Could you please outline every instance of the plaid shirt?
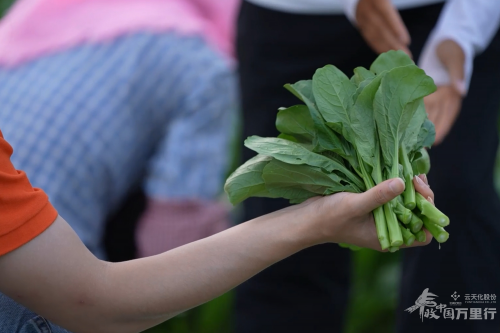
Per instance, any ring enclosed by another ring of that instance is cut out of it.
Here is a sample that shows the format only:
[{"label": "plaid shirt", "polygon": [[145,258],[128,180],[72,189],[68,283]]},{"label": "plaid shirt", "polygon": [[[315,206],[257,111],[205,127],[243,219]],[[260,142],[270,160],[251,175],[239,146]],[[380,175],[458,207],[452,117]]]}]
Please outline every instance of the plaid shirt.
[{"label": "plaid shirt", "polygon": [[105,218],[120,202],[129,189],[141,181],[147,194],[151,198],[198,199],[212,199],[221,191],[226,168],[232,121],[235,115],[236,87],[233,74],[224,59],[209,48],[199,37],[181,37],[173,33],[157,34],[136,32],[102,44],[86,44],[9,69],[0,69],[0,125],[5,137],[15,149],[11,160],[17,168],[26,171],[33,185],[44,189],[61,216],[65,217],[92,252],[103,258],[101,242]]}]

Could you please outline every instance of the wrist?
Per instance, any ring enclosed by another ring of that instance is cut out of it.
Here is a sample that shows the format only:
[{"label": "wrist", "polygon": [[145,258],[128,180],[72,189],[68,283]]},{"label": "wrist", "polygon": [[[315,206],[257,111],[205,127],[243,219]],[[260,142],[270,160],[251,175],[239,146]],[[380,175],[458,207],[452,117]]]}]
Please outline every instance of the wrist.
[{"label": "wrist", "polygon": [[293,217],[296,221],[292,230],[296,235],[298,245],[304,248],[332,241],[336,233],[334,229],[335,221],[337,220],[333,215],[327,204],[327,198],[321,197],[315,197],[297,206],[297,211],[292,213]]}]

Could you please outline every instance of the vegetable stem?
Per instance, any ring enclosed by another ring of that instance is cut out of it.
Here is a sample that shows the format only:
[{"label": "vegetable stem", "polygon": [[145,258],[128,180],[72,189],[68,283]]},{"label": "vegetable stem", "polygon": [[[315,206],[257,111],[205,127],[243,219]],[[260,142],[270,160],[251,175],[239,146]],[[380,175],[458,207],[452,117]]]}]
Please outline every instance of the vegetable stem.
[{"label": "vegetable stem", "polygon": [[389,233],[390,245],[392,247],[400,247],[403,243],[403,239],[401,231],[399,227],[399,224],[395,215],[392,209],[391,202],[390,202],[383,205],[383,208]]},{"label": "vegetable stem", "polygon": [[414,234],[418,233],[421,229],[423,225],[423,224],[422,220],[415,214],[412,214],[412,217],[410,223],[410,229]]},{"label": "vegetable stem", "polygon": [[418,241],[421,242],[425,242],[426,240],[426,234],[424,230],[420,230],[415,234]]},{"label": "vegetable stem", "polygon": [[394,211],[399,220],[405,224],[409,224],[412,218],[413,213],[399,202],[399,201],[400,200],[396,201],[396,205],[394,207]]},{"label": "vegetable stem", "polygon": [[399,149],[399,162],[403,167],[403,173],[405,184],[405,189],[403,194],[404,200],[404,206],[410,210],[414,209],[416,205],[415,190],[413,179],[413,173],[412,166],[409,160],[407,152],[404,144],[402,144]]},{"label": "vegetable stem", "polygon": [[416,200],[417,206],[421,214],[425,216],[431,221],[436,224],[442,227],[448,226],[450,221],[448,217],[432,204],[424,198],[421,194],[417,192],[416,195]]},{"label": "vegetable stem", "polygon": [[434,223],[426,216],[421,216],[424,225],[425,227],[433,236],[439,243],[443,243],[447,241],[449,237],[449,233],[444,230],[444,228]]},{"label": "vegetable stem", "polygon": [[402,234],[405,245],[409,246],[414,242],[416,238],[415,237],[410,231],[410,230],[404,227],[400,224],[399,226]]},{"label": "vegetable stem", "polygon": [[[373,212],[374,219],[378,237],[382,250],[388,249],[390,245],[389,241],[388,230],[385,217],[384,212],[382,207],[377,207]],[[358,154],[358,159],[365,184],[367,190],[372,188],[374,185],[373,181],[370,175],[366,171],[365,165],[363,161]]]}]

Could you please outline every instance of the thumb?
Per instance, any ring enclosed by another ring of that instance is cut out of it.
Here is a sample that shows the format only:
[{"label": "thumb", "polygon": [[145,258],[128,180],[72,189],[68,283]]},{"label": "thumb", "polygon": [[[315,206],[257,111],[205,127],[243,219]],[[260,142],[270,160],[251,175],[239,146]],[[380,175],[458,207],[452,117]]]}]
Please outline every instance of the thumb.
[{"label": "thumb", "polygon": [[355,196],[355,201],[354,206],[357,212],[361,214],[365,214],[371,212],[376,208],[388,202],[396,197],[404,191],[405,187],[404,181],[400,178],[393,178],[385,181],[365,192]]}]

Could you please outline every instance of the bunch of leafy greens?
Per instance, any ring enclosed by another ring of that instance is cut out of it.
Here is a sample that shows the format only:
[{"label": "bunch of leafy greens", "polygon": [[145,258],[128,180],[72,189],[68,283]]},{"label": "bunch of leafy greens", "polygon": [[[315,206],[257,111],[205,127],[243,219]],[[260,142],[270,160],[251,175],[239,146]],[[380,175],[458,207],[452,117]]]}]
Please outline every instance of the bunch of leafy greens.
[{"label": "bunch of leafy greens", "polygon": [[404,194],[373,211],[378,236],[381,248],[395,251],[403,244],[409,245],[416,240],[425,241],[424,225],[440,244],[446,241],[450,235],[442,228],[449,224],[449,219],[416,191],[413,182],[414,173],[428,172],[429,158],[424,148],[431,148],[435,138],[434,124],[427,118],[423,98],[437,90],[432,80],[403,51],[390,51],[381,55],[374,61],[369,70],[362,67],[354,68],[354,74],[350,79],[335,66],[329,65],[317,70],[312,79],[284,85],[304,104],[279,109],[275,125],[281,134],[276,138],[248,137],[245,146],[259,153],[235,171],[226,181],[225,188],[232,203],[236,204],[250,197],[286,198],[292,203],[300,203],[314,196],[345,192],[360,193],[389,178],[402,177],[406,185]]}]

